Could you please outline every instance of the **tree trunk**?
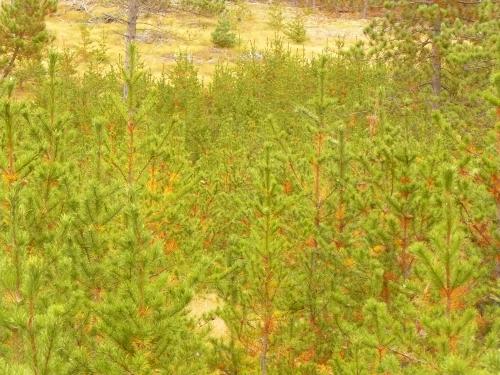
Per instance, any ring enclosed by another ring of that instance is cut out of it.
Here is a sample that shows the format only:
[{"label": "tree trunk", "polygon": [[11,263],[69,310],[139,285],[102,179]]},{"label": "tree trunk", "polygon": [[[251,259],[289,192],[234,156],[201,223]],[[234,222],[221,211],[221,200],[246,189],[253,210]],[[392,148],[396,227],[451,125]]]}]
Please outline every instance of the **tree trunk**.
[{"label": "tree trunk", "polygon": [[369,4],[369,0],[364,0],[363,5],[362,17],[366,19],[368,16]]},{"label": "tree trunk", "polygon": [[260,361],[261,375],[267,375],[267,355],[269,343],[269,338],[267,333],[261,338],[262,342],[262,348],[260,357]]},{"label": "tree trunk", "polygon": [[4,69],[2,75],[2,80],[6,79],[11,73],[14,68],[16,61],[17,60],[20,48],[18,47],[17,46],[11,57],[8,64],[7,65]]},{"label": "tree trunk", "polygon": [[[125,70],[128,74],[131,68],[130,64],[131,62],[131,54],[132,52],[131,47],[134,42],[136,38],[137,30],[137,22],[139,14],[140,9],[139,0],[128,0],[127,7],[127,32],[125,36],[125,57],[124,66]],[[124,98],[128,97],[128,86],[125,82],[124,89]]]}]

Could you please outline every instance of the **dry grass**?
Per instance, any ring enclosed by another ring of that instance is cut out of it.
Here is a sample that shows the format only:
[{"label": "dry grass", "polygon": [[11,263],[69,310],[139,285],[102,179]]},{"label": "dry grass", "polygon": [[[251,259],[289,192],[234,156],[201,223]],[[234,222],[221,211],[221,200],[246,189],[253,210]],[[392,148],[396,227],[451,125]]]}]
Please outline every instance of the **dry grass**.
[{"label": "dry grass", "polygon": [[[233,6],[230,10],[232,15],[245,14],[239,22],[235,21],[241,42],[237,48],[230,50],[214,48],[211,42],[211,33],[215,27],[217,19],[178,12],[162,16],[151,16],[142,18],[139,27],[139,50],[146,65],[155,73],[160,73],[174,63],[176,55],[181,52],[190,54],[202,77],[211,77],[217,63],[222,61],[233,62],[239,54],[253,45],[258,49],[265,48],[269,40],[274,39],[275,33],[268,25],[268,5],[257,3],[247,3],[243,9]],[[98,7],[93,9],[91,15],[73,10],[61,4],[57,13],[48,19],[48,27],[55,37],[56,47],[76,47],[81,41],[81,26],[87,25],[93,38],[100,40],[104,38],[110,58],[116,62],[123,53],[123,36],[125,25],[118,23],[89,23],[89,18],[106,14],[118,14],[116,9]],[[290,42],[290,47],[303,49],[307,55],[320,52],[340,38],[349,44],[363,37],[362,31],[367,22],[362,20],[333,18],[327,15],[317,13],[306,16],[306,24],[309,40],[301,47]],[[285,8],[286,17],[291,19],[297,10],[293,8]]]}]

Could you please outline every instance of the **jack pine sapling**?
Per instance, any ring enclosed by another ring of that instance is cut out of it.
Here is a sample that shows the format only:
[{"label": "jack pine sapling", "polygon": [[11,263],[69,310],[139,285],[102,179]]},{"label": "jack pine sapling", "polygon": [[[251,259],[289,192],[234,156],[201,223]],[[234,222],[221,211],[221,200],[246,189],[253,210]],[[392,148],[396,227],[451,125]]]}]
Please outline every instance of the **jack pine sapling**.
[{"label": "jack pine sapling", "polygon": [[18,62],[39,57],[42,50],[50,40],[49,35],[46,29],[45,20],[46,16],[55,11],[57,2],[54,0],[14,0],[2,2],[0,9],[0,73],[2,80],[12,74]]},{"label": "jack pine sapling", "polygon": [[420,243],[413,246],[412,250],[418,258],[417,276],[427,285],[426,290],[431,301],[435,301],[431,308],[430,315],[422,314],[422,323],[427,336],[428,344],[435,349],[434,355],[438,357],[432,361],[441,364],[453,360],[451,356],[467,356],[472,354],[473,340],[475,333],[474,319],[476,314],[469,299],[470,290],[477,275],[476,271],[478,258],[471,244],[466,243],[463,232],[457,222],[455,196],[456,179],[454,169],[446,168],[443,173],[442,182],[441,222],[436,226],[428,245]]},{"label": "jack pine sapling", "polygon": [[237,284],[239,300],[228,301],[223,310],[229,310],[224,314],[230,319],[227,323],[238,343],[246,352],[254,352],[256,360],[261,374],[273,373],[278,359],[278,342],[280,314],[284,312],[285,308],[282,304],[283,290],[288,284],[288,272],[285,261],[289,246],[283,235],[285,229],[281,217],[285,208],[286,200],[281,187],[276,180],[276,159],[270,145],[265,145],[262,154],[262,159],[252,175],[255,191],[247,198],[257,198],[255,202],[249,200],[246,209],[249,228],[248,238],[244,240],[238,240],[236,246],[241,249],[241,255],[245,260],[240,267]]},{"label": "jack pine sapling", "polygon": [[[4,296],[3,311],[0,326],[1,335],[6,341],[1,344],[7,363],[20,371],[29,371],[35,374],[46,374],[66,371],[66,365],[60,349],[68,340],[67,330],[68,314],[72,308],[68,281],[69,258],[65,256],[64,251],[69,221],[67,216],[54,217],[42,203],[45,184],[40,179],[40,171],[44,169],[43,160],[39,157],[42,151],[29,145],[26,138],[33,130],[28,120],[32,114],[29,107],[18,107],[9,96],[2,104],[2,116],[7,128],[6,165],[1,167],[9,177],[4,179],[6,187],[1,199],[7,204],[1,206],[8,209],[2,213],[5,237],[1,242],[8,244],[10,256],[1,257],[2,278],[1,289]],[[46,224],[53,225],[53,230],[43,236],[37,235],[44,220]]]},{"label": "jack pine sapling", "polygon": [[[453,76],[448,73],[452,71],[449,58],[464,47],[482,43],[482,37],[475,33],[469,33],[463,24],[473,24],[481,22],[490,22],[495,16],[490,12],[489,20],[483,16],[482,9],[486,2],[457,2],[453,1],[443,2],[438,1],[416,2],[404,0],[387,2],[385,17],[373,21],[365,31],[376,56],[393,60],[404,66],[405,72],[394,69],[398,74],[407,75],[406,80],[415,88],[430,86],[432,93],[435,97],[432,103],[435,109],[439,104],[439,97],[452,92]],[[461,74],[467,73],[462,70]]]},{"label": "jack pine sapling", "polygon": [[275,1],[274,0],[269,8],[268,15],[268,24],[274,31],[279,32],[283,30],[285,26],[285,23],[284,10],[282,6],[279,2]]},{"label": "jack pine sapling", "polygon": [[[330,162],[334,151],[329,147],[332,140],[333,127],[327,120],[327,116],[336,102],[327,96],[326,85],[327,57],[323,56],[319,60],[318,68],[315,73],[316,83],[316,94],[307,107],[298,105],[298,111],[307,121],[307,136],[313,138],[308,150],[308,157],[312,160],[310,164],[304,160],[302,156],[292,154],[283,141],[277,140],[288,159],[289,173],[294,176],[296,184],[302,189],[301,194],[311,197],[308,205],[301,205],[301,233],[305,250],[302,255],[297,287],[302,291],[291,297],[302,306],[302,316],[296,321],[305,330],[304,334],[313,335],[306,346],[304,342],[295,349],[299,352],[298,356],[310,357],[314,359],[311,363],[324,357],[328,357],[331,350],[331,344],[327,338],[332,332],[332,326],[325,323],[330,314],[332,290],[325,290],[322,285],[326,283],[332,260],[328,253],[331,248],[331,229],[327,219],[329,215],[327,209],[335,191],[331,178]],[[311,365],[305,362],[306,367]]]},{"label": "jack pine sapling", "polygon": [[307,41],[307,32],[304,21],[304,17],[298,13],[294,19],[287,23],[284,33],[289,39],[296,43],[301,44]]},{"label": "jack pine sapling", "polygon": [[237,42],[237,38],[236,34],[232,31],[232,27],[230,22],[227,17],[221,17],[218,22],[216,28],[211,35],[212,43],[216,46],[222,48],[231,48],[235,46]]},{"label": "jack pine sapling", "polygon": [[[109,169],[114,171],[122,191],[108,198],[118,200],[123,207],[120,213],[120,220],[115,220],[110,228],[112,235],[119,247],[104,253],[102,297],[94,306],[97,316],[96,330],[103,340],[102,345],[95,349],[94,371],[120,373],[124,370],[141,373],[159,371],[167,373],[178,371],[187,373],[203,371],[205,364],[203,360],[204,351],[193,323],[187,315],[186,308],[191,298],[196,273],[202,273],[199,268],[188,270],[182,275],[179,268],[172,270],[173,263],[168,259],[173,256],[167,251],[169,238],[165,238],[149,220],[164,221],[174,227],[186,220],[187,212],[177,210],[186,208],[177,200],[167,201],[172,205],[159,212],[151,212],[151,194],[159,194],[150,187],[157,182],[146,183],[157,177],[149,175],[155,162],[165,163],[168,149],[171,145],[166,142],[171,128],[165,126],[154,134],[146,132],[154,129],[149,109],[154,105],[155,98],[151,95],[138,96],[145,77],[136,64],[136,54],[132,53],[130,63],[131,70],[122,72],[129,88],[125,104],[117,95],[114,102],[117,107],[120,122],[124,128],[119,134],[124,147],[117,146],[114,150],[107,146],[104,159],[111,164]],[[168,194],[166,187],[160,194]],[[170,212],[176,213],[170,217]]]}]

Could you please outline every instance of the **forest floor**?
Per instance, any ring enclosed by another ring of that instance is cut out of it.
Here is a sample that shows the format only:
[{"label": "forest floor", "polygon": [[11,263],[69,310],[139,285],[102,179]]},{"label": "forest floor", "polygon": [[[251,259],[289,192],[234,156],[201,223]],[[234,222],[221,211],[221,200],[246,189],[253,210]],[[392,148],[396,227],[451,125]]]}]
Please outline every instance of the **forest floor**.
[{"label": "forest floor", "polygon": [[[208,78],[213,74],[216,65],[221,62],[233,62],[243,53],[253,47],[259,50],[264,49],[269,42],[275,38],[276,33],[269,25],[269,4],[244,2],[239,5],[230,6],[229,13],[240,39],[239,45],[233,49],[225,49],[215,48],[211,41],[211,34],[217,24],[217,17],[207,17],[178,11],[161,15],[151,15],[141,18],[138,27],[138,43],[141,57],[147,67],[155,74],[161,73],[175,62],[176,56],[180,53],[186,53],[195,64],[201,77]],[[123,17],[117,9],[97,6],[85,11],[77,10],[64,3],[59,6],[59,11],[48,19],[48,28],[55,37],[54,43],[58,47],[76,47],[82,43],[82,27],[87,27],[93,40],[104,44],[109,57],[117,62],[123,53],[125,24],[118,22],[106,22],[107,14],[119,18]],[[292,51],[310,56],[332,47],[340,40],[349,45],[363,38],[363,30],[368,21],[346,15],[340,18],[336,16],[318,12],[305,14],[308,39],[302,46],[284,39]],[[290,19],[301,10],[291,7],[284,7],[285,19]]]}]

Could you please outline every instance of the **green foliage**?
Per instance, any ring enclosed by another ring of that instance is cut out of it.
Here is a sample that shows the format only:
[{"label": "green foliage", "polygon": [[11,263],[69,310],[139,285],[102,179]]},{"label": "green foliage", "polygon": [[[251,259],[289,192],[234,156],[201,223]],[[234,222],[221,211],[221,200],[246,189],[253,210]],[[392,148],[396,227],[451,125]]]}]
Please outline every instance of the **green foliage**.
[{"label": "green foliage", "polygon": [[285,27],[285,18],[283,9],[282,5],[278,2],[274,2],[270,5],[268,13],[268,24],[273,30],[278,32],[283,30]]},{"label": "green foliage", "polygon": [[223,17],[219,19],[219,20],[215,29],[211,35],[212,39],[212,43],[216,46],[222,48],[231,48],[235,46],[237,42],[237,37],[233,30],[231,23],[227,17]]},{"label": "green foliage", "polygon": [[208,16],[211,15],[217,15],[222,13],[226,8],[226,0],[181,0],[180,3],[181,8],[189,11],[194,12]]},{"label": "green foliage", "polygon": [[230,8],[227,12],[229,18],[234,25],[243,21],[247,21],[252,19],[253,15],[248,3],[242,0],[235,1],[234,6]]},{"label": "green foliage", "polygon": [[39,58],[41,51],[49,40],[49,36],[46,30],[45,23],[45,17],[56,9],[56,0],[13,0],[2,2],[0,10],[0,64],[1,78],[4,79],[11,74],[19,61]]},{"label": "green foliage", "polygon": [[289,39],[296,43],[301,44],[307,41],[307,32],[305,26],[304,17],[299,14],[294,17],[294,19],[287,23],[284,33]]},{"label": "green foliage", "polygon": [[439,97],[447,96],[449,100],[443,104],[461,103],[453,109],[460,112],[461,105],[472,106],[477,102],[478,91],[484,90],[484,83],[498,63],[498,4],[490,1],[469,3],[432,1],[422,3],[410,1],[391,1],[386,3],[386,10],[383,18],[373,20],[366,31],[373,54],[377,58],[395,62],[394,76],[407,83],[409,89],[415,96],[414,101],[425,100],[417,94],[423,93],[424,98],[430,91],[435,97],[432,103],[434,108],[440,105]]},{"label": "green foliage", "polygon": [[[289,243],[286,237],[287,229],[283,215],[289,203],[282,185],[277,182],[276,175],[279,170],[271,144],[264,146],[262,158],[251,174],[254,184],[252,193],[243,198],[244,202],[238,202],[242,210],[240,215],[243,219],[240,229],[241,233],[248,232],[248,238],[234,236],[227,251],[228,259],[221,266],[231,268],[229,284],[224,283],[224,299],[226,303],[220,314],[227,323],[230,331],[230,345],[219,341],[216,347],[222,366],[228,371],[242,371],[259,366],[264,373],[273,372],[278,366],[280,359],[279,346],[286,342],[286,334],[279,324],[284,322],[283,315],[287,308],[286,295],[291,281],[287,262]],[[255,351],[255,360],[246,364],[238,358],[241,351]],[[245,261],[235,263],[231,267],[231,259],[245,259]]]},{"label": "green foliage", "polygon": [[[263,51],[253,50],[230,65],[218,65],[210,84],[202,83],[188,54],[181,54],[168,72],[158,78],[149,73],[132,46],[128,69],[110,68],[104,49],[84,30],[81,45],[62,52],[41,50],[43,68],[35,72],[36,83],[25,93],[12,79],[1,81],[0,99],[0,372],[7,374],[341,374],[497,374],[500,325],[498,317],[499,180],[498,75],[473,74],[458,87],[473,93],[476,113],[456,97],[443,94],[433,112],[417,98],[436,104],[429,92],[412,97],[397,60],[376,61],[359,44],[348,50],[341,45],[311,59],[292,52],[277,38]],[[457,67],[461,48],[469,48],[467,61],[493,56],[494,34],[485,30],[486,38],[476,44],[449,47],[447,67]],[[490,31],[494,22],[487,5],[479,26]],[[121,93],[125,82],[129,91],[125,99]]]}]

